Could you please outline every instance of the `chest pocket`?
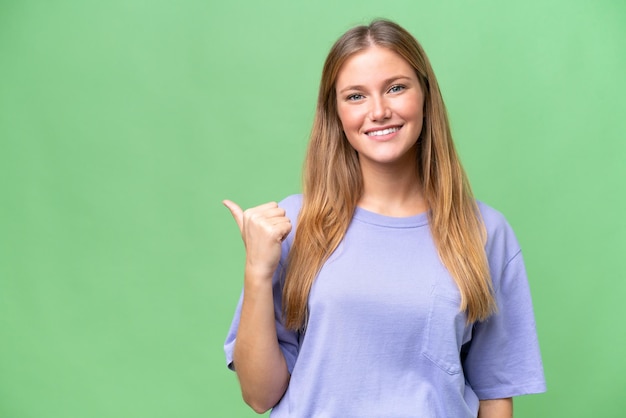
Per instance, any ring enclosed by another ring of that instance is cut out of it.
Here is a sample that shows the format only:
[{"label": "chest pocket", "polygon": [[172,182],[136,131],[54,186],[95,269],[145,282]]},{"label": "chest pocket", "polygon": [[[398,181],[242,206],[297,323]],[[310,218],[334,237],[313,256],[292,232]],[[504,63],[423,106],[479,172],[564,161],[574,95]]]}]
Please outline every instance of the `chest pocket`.
[{"label": "chest pocket", "polygon": [[426,328],[426,334],[423,341],[422,354],[429,360],[442,370],[451,375],[457,374],[462,371],[460,352],[465,328],[466,318],[465,313],[460,311],[460,301],[449,298],[439,295],[434,295],[431,301]]}]

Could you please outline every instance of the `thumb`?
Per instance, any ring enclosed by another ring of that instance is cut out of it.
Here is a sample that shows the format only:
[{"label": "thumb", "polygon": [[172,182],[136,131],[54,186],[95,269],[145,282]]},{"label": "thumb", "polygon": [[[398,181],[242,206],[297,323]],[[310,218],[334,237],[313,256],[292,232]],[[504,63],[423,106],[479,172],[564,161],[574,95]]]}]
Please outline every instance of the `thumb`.
[{"label": "thumb", "polygon": [[240,230],[240,232],[243,231],[243,210],[235,203],[229,200],[223,200],[222,202],[230,211]]}]

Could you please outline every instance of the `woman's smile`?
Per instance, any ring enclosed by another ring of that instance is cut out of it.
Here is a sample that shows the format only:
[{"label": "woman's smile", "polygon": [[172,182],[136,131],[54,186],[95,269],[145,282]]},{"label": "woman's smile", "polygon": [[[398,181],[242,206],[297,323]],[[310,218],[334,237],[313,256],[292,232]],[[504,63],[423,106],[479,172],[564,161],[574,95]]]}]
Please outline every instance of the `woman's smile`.
[{"label": "woman's smile", "polygon": [[364,133],[369,137],[380,141],[387,140],[393,138],[398,131],[403,127],[401,126],[392,126],[394,127],[382,128],[376,128],[368,130]]}]

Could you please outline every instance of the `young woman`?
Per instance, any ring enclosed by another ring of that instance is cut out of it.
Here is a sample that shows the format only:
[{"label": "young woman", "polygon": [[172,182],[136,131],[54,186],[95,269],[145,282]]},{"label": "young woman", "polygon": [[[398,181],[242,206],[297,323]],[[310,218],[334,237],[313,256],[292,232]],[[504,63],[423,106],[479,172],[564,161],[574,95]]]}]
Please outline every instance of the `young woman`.
[{"label": "young woman", "polygon": [[244,399],[257,413],[272,409],[271,417],[511,417],[513,396],[545,391],[545,386],[529,290],[520,248],[509,225],[497,211],[475,200],[454,148],[446,112],[433,70],[422,48],[410,34],[393,22],[379,20],[349,30],[333,46],[324,65],[315,118],[305,164],[303,194],[243,211],[235,202],[225,201],[241,231],[246,250],[244,289],[225,346],[228,365],[237,372]]}]

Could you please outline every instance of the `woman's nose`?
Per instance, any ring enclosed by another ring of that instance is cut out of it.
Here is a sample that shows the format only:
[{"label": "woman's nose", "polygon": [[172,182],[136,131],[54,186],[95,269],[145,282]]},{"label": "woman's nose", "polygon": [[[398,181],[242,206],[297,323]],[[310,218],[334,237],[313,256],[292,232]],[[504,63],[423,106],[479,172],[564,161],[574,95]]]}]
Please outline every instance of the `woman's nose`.
[{"label": "woman's nose", "polygon": [[371,121],[378,121],[388,119],[391,117],[391,111],[389,107],[384,98],[372,98],[371,102],[370,117]]}]

